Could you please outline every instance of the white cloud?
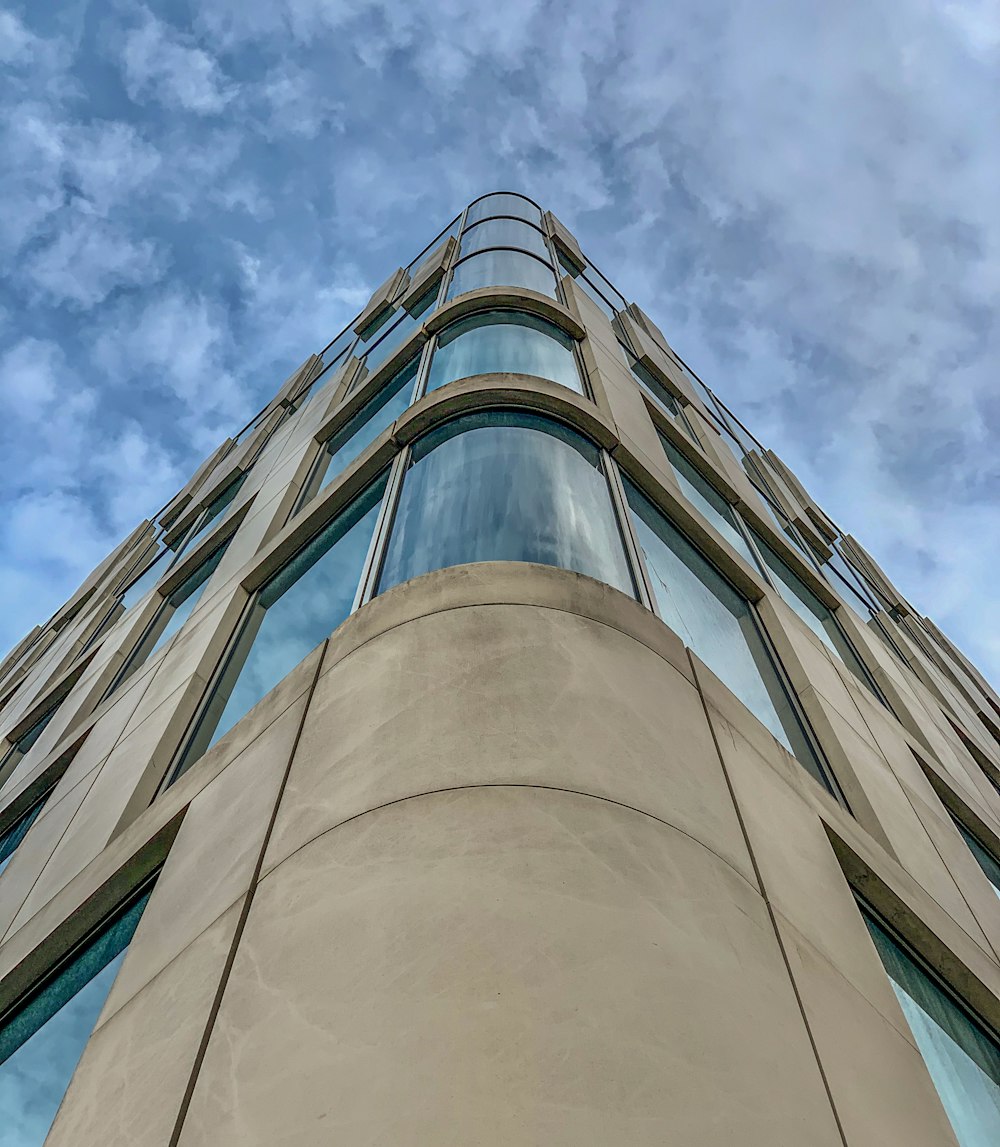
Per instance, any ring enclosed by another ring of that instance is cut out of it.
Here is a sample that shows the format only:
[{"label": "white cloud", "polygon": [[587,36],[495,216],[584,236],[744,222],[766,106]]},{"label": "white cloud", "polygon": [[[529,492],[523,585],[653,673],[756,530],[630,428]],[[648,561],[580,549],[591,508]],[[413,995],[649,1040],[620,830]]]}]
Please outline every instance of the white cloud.
[{"label": "white cloud", "polygon": [[201,115],[219,114],[237,94],[237,86],[224,75],[215,57],[191,39],[168,25],[143,7],[138,25],[125,32],[122,54],[125,85],[131,99],[140,103],[146,97],[153,98],[169,109],[181,109]]}]

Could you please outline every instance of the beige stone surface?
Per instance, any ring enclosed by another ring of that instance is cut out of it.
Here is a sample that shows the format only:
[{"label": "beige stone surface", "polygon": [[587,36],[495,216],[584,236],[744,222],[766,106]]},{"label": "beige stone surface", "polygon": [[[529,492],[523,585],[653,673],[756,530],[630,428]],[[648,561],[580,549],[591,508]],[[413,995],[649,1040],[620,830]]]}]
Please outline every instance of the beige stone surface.
[{"label": "beige stone surface", "polygon": [[[209,927],[107,1022],[100,1025],[88,1043],[46,1143],[46,1147],[165,1147],[169,1143],[231,946],[240,910],[236,905]],[[127,968],[132,952],[128,954],[119,976]]]},{"label": "beige stone surface", "polygon": [[132,943],[127,960],[114,985],[99,1023],[106,1022],[231,905],[243,902],[260,855],[305,706],[305,697],[292,704],[210,783],[196,795],[187,812]]},{"label": "beige stone surface", "polygon": [[180,1140],[182,1147],[266,1144],[610,1144],[841,1144],[764,904],[743,878],[688,836],[629,809],[577,794],[534,789],[478,788],[399,801],[324,835],[266,876],[257,893]]},{"label": "beige stone surface", "polygon": [[501,783],[548,785],[599,795],[648,812],[701,841],[752,882],[753,875],[719,761],[695,688],[656,653],[612,628],[562,611],[515,605],[484,606],[444,611],[394,628],[367,643],[323,675],[313,698],[265,861],[267,869],[322,832],[373,807],[419,793],[456,786]]}]

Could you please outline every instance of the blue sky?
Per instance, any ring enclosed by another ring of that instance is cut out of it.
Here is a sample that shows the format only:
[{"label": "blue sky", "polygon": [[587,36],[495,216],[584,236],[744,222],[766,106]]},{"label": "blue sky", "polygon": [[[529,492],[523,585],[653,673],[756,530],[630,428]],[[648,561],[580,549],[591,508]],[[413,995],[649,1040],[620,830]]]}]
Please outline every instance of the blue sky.
[{"label": "blue sky", "polygon": [[831,517],[864,542],[917,607],[928,613],[996,680],[1000,679],[1000,603],[994,590],[1000,552],[1000,414],[998,292],[1000,285],[1000,154],[996,146],[1000,11],[988,0],[813,1],[622,0],[371,3],[360,0],[208,0],[205,4],[47,3],[0,8],[0,155],[0,426],[5,464],[0,521],[0,648],[46,618],[121,537],[172,495],[199,459],[248,418],[301,360],[324,345],[395,266],[407,262],[470,197],[500,186],[525,191],[558,213],[606,275],[657,320],[680,353],[796,471]]}]

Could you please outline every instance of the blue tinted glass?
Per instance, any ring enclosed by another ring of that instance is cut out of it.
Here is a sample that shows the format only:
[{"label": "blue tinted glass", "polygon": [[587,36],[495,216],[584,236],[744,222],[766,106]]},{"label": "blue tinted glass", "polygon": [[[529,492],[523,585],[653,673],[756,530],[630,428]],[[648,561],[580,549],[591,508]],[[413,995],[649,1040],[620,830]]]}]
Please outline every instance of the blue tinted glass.
[{"label": "blue tinted glass", "polygon": [[328,447],[329,455],[318,489],[323,489],[332,481],[408,408],[419,361],[415,359],[387,383],[369,403],[337,434],[331,439]]},{"label": "blue tinted glass", "polygon": [[749,604],[631,483],[626,482],[626,490],[637,534],[645,559],[658,609],[664,621],[796,758],[826,786],[826,781],[771,664],[753,620]]},{"label": "blue tinted glass", "polygon": [[461,243],[461,253],[463,257],[488,248],[519,248],[530,252],[550,263],[549,252],[541,232],[528,224],[511,218],[489,219],[465,231]]},{"label": "blue tinted glass", "polygon": [[553,272],[544,264],[534,257],[521,252],[509,250],[491,250],[468,258],[457,265],[446,298],[451,299],[466,292],[486,287],[499,286],[521,287],[555,298],[555,278]]},{"label": "blue tinted glass", "polygon": [[372,485],[355,503],[303,548],[263,589],[190,745],[174,778],[194,762],[344,621],[351,612],[387,481],[384,477]]},{"label": "blue tinted glass", "polygon": [[961,1147],[988,1147],[1000,1142],[1000,1046],[965,1014],[963,1010],[928,976],[878,924],[866,917],[867,924],[903,1012]]},{"label": "blue tinted glass", "polygon": [[168,563],[164,559],[168,553],[173,556],[172,551],[163,550],[154,561],[136,580],[131,583],[122,596],[122,604],[126,610],[143,598],[146,594],[156,583],[165,571]]},{"label": "blue tinted glass", "polygon": [[74,1071],[109,992],[146,903],[148,893],[115,922],[103,931],[0,1030],[0,1110],[4,1114],[0,1142],[16,1147],[42,1147]]},{"label": "blue tinted glass", "polygon": [[493,372],[525,374],[545,378],[582,393],[582,384],[572,351],[573,341],[556,327],[535,316],[518,312],[494,311],[468,317],[451,325],[441,334],[433,356],[427,384],[428,392],[457,379]]},{"label": "blue tinted glass", "polygon": [[749,546],[738,528],[732,509],[726,501],[711,485],[667,439],[661,435],[661,443],[685,497],[747,561],[755,569],[756,563]]},{"label": "blue tinted glass", "polygon": [[[411,335],[417,330],[436,299],[437,286],[420,299],[411,312],[400,311],[393,327],[380,327],[364,345],[372,347],[365,356],[365,361],[369,374],[373,373],[396,352]],[[360,346],[356,353],[360,356],[364,351],[364,346]]]},{"label": "blue tinted glass", "polygon": [[24,814],[0,839],[0,874],[4,871],[17,848],[40,813],[45,803],[46,798],[42,798]]},{"label": "blue tinted glass", "polygon": [[994,891],[1000,898],[1000,862],[956,819],[955,823],[958,830],[965,840],[967,845],[993,886]]},{"label": "blue tinted glass", "polygon": [[511,193],[495,193],[481,199],[469,207],[465,222],[467,227],[478,221],[497,215],[512,216],[523,219],[540,226],[541,222],[541,214],[538,208],[522,197]]},{"label": "blue tinted glass", "polygon": [[523,413],[491,411],[458,419],[422,438],[414,448],[414,463],[406,475],[379,584],[380,591],[432,570],[463,563],[502,560],[535,562],[578,571],[632,594],[632,584],[597,448],[560,425]]}]

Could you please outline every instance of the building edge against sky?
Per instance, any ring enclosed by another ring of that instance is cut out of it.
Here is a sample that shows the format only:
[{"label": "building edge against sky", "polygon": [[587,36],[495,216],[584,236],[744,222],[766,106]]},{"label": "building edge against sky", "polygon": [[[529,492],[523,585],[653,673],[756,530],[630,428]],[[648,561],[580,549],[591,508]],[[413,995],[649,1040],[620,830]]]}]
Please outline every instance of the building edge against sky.
[{"label": "building edge against sky", "polygon": [[408,266],[394,271],[347,330],[293,373],[258,417],[213,453],[162,511],[137,527],[48,622],[32,631],[0,664],[0,1089],[12,1143],[62,1145],[603,1143],[988,1145],[1000,1139],[1000,696],[943,633],[902,598],[882,570],[680,359],[647,313],[603,278],[559,219],[520,196],[498,192],[475,201]]}]

